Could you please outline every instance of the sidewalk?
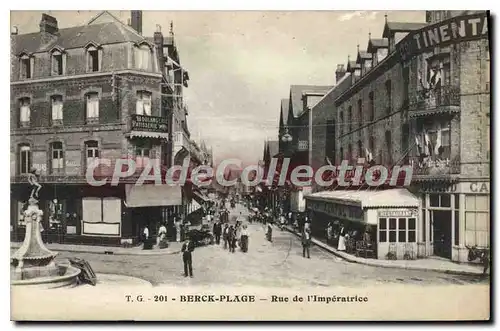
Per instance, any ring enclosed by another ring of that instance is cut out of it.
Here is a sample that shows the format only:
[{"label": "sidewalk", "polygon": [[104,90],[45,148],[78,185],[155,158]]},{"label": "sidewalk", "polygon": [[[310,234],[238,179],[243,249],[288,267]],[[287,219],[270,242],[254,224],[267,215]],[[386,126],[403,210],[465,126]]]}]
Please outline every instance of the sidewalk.
[{"label": "sidewalk", "polygon": [[[77,253],[107,254],[116,255],[167,255],[180,253],[181,247],[181,243],[175,242],[169,242],[169,247],[164,249],[159,249],[155,247],[151,250],[143,250],[142,246],[127,248],[122,247],[104,246],[82,245],[56,244],[58,243],[45,244],[47,248],[53,251],[59,251]],[[20,242],[11,242],[11,249],[17,249],[23,244]]]},{"label": "sidewalk", "polygon": [[[427,258],[428,259],[406,260],[389,260],[371,259],[358,257],[339,250],[315,238],[312,238],[312,243],[333,254],[349,262],[362,264],[379,267],[426,271],[430,271],[461,275],[482,275],[482,266],[476,266],[464,264],[459,264],[454,262]],[[288,231],[300,237],[300,234],[295,231],[291,226],[286,226]]]}]

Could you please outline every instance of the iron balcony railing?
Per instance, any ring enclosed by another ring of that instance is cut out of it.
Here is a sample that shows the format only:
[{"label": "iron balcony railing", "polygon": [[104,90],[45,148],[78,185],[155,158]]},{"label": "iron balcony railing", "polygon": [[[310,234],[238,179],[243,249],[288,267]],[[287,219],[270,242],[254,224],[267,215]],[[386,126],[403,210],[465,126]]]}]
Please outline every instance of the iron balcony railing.
[{"label": "iron balcony railing", "polygon": [[410,162],[413,166],[413,176],[445,176],[449,175],[460,174],[460,158],[461,157],[457,156],[450,160],[445,158],[441,159],[434,157],[422,158],[418,157],[414,157],[410,158]]},{"label": "iron balcony railing", "polygon": [[460,89],[458,86],[446,85],[430,89],[422,89],[415,91],[409,95],[408,102],[408,111],[420,111],[438,109],[441,107],[460,106]]}]

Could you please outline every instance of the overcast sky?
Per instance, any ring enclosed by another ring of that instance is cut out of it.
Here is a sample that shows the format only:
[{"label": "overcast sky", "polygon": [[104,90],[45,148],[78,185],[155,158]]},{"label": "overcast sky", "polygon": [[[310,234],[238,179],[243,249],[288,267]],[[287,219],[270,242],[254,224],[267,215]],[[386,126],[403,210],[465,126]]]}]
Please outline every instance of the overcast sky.
[{"label": "overcast sky", "polygon": [[[164,36],[168,34],[170,21],[174,21],[174,31],[182,65],[189,71],[190,77],[189,87],[185,93],[189,109],[188,124],[194,140],[203,139],[214,149],[216,162],[224,158],[238,158],[247,163],[254,163],[262,157],[264,139],[277,139],[279,119],[280,100],[288,97],[290,84],[334,85],[336,64],[346,63],[348,54],[353,58],[356,54],[357,45],[366,50],[369,31],[374,39],[381,37],[386,12],[341,11],[245,12],[213,11],[209,12],[165,11],[143,11],[143,35],[152,36],[157,24],[161,25]],[[93,11],[45,11],[49,14],[56,17],[60,28],[82,25],[99,12]],[[41,12],[26,12],[13,11],[11,15],[11,25],[17,25],[20,33],[38,32]],[[425,22],[425,12],[387,11],[389,21],[414,22]],[[125,23],[130,16],[130,11],[110,11]]]}]

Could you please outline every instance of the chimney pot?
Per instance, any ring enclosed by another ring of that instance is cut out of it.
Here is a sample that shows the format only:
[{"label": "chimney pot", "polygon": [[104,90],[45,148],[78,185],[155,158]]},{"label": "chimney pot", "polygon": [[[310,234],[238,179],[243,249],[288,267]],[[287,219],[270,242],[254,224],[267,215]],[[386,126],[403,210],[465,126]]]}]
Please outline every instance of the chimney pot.
[{"label": "chimney pot", "polygon": [[39,26],[40,28],[40,32],[42,33],[57,34],[58,32],[58,23],[56,18],[47,14],[43,13],[42,16]]},{"label": "chimney pot", "polygon": [[137,31],[137,33],[138,33],[142,35],[142,11],[138,10],[135,10],[131,11],[131,25],[133,29]]}]

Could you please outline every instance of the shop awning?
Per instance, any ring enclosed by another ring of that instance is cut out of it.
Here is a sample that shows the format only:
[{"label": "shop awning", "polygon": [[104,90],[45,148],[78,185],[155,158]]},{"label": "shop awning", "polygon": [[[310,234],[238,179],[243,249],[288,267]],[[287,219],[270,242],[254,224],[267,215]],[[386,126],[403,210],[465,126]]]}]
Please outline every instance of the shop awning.
[{"label": "shop awning", "polygon": [[203,193],[200,191],[193,191],[194,198],[198,203],[202,204],[206,202],[210,201],[209,197],[208,197]]},{"label": "shop awning", "polygon": [[169,135],[170,134],[163,132],[158,132],[138,131],[133,131],[128,134],[129,139],[130,138],[138,137],[142,138],[146,138],[163,139],[167,139],[168,141]]},{"label": "shop awning", "polygon": [[126,185],[126,207],[148,207],[163,206],[182,205],[182,195],[180,186],[173,186],[163,185],[159,186],[152,184],[137,186],[129,184],[131,185]]},{"label": "shop awning", "polygon": [[402,188],[397,189],[393,189],[376,191],[350,191],[348,190],[324,191],[311,194],[305,196],[306,199],[317,200],[342,202],[346,203],[359,205],[362,208],[375,208],[379,207],[383,208],[414,207],[419,207],[419,199],[406,189]]}]

